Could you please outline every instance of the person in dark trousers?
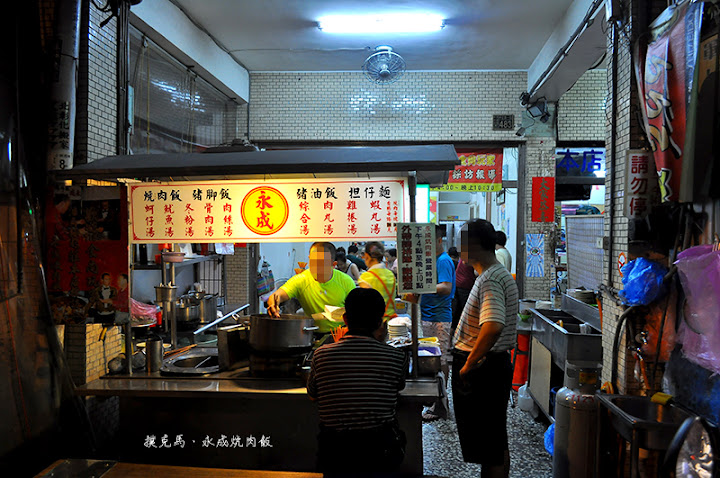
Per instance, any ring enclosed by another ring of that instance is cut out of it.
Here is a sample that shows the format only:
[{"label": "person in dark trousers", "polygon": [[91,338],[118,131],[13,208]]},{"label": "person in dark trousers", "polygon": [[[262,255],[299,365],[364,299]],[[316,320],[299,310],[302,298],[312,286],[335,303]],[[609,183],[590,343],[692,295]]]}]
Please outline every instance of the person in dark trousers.
[{"label": "person in dark trousers", "polygon": [[507,407],[512,381],[512,367],[509,351],[514,348],[516,340],[516,320],[519,296],[515,281],[510,273],[495,257],[496,236],[492,224],[485,220],[475,218],[461,228],[461,257],[478,272],[479,277],[474,284],[453,338],[453,356],[452,379],[453,403],[464,462],[481,463],[481,478],[508,478],[510,462],[507,431]]},{"label": "person in dark trousers", "polygon": [[363,259],[358,256],[358,248],[356,244],[352,244],[348,247],[347,254],[347,259],[351,261],[356,264],[361,271],[367,270],[368,268],[366,264]]},{"label": "person in dark trousers", "polygon": [[453,310],[453,315],[451,329],[451,341],[464,308],[477,275],[473,267],[458,257],[458,261],[455,269],[456,277],[455,307]]},{"label": "person in dark trousers", "polygon": [[344,320],[348,327],[346,335],[338,342],[321,346],[314,352],[307,387],[309,397],[317,402],[320,422],[320,432],[318,436],[318,468],[327,476],[392,476],[403,460],[406,441],[404,432],[399,428],[396,412],[398,392],[404,388],[408,364],[407,353],[379,341],[384,331],[382,326],[385,302],[381,294],[374,289],[358,288],[350,292],[346,299]]}]

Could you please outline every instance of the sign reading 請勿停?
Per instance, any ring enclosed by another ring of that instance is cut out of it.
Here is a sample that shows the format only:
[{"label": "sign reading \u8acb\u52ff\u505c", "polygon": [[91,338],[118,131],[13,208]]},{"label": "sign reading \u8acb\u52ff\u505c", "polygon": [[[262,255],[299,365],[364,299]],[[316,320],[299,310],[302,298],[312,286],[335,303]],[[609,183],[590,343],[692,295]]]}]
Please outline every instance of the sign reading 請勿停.
[{"label": "sign reading \u8acb\u52ff\u505c", "polygon": [[534,177],[532,180],[532,207],[531,222],[553,222],[555,219],[554,207],[555,195],[555,177]]},{"label": "sign reading \u8acb\u52ff\u505c", "polygon": [[461,164],[451,171],[446,185],[432,190],[449,191],[466,191],[477,192],[500,191],[502,188],[502,179],[503,155],[502,150],[494,150],[489,152],[465,153],[457,154]]},{"label": "sign reading \u8acb\u52ff\u505c", "polygon": [[224,242],[257,242],[365,240],[394,240],[396,236],[396,224],[404,219],[404,203],[406,180],[399,178],[379,178],[371,180],[314,179],[310,180],[238,181],[139,183],[129,185],[131,228],[133,242],[142,243],[178,242],[183,243]]},{"label": "sign reading \u8acb\u52ff\u505c", "polygon": [[624,204],[625,216],[632,219],[641,219],[647,216],[651,208],[652,198],[652,194],[655,178],[655,174],[654,163],[651,157],[652,153],[648,151],[636,150],[627,151],[625,178]]},{"label": "sign reading \u8acb\u52ff\u505c", "polygon": [[398,274],[398,294],[412,293],[419,294],[436,292],[436,258],[435,235],[435,225],[431,223],[397,223]]}]

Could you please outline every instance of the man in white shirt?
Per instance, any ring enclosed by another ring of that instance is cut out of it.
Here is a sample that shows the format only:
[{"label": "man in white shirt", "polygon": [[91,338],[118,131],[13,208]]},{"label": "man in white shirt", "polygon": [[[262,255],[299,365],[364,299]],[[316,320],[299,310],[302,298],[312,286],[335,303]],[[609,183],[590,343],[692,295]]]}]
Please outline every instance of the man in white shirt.
[{"label": "man in white shirt", "polygon": [[510,253],[505,247],[507,241],[507,237],[505,233],[501,231],[496,231],[495,236],[496,243],[495,248],[495,252],[497,259],[508,271],[512,272],[512,258]]}]

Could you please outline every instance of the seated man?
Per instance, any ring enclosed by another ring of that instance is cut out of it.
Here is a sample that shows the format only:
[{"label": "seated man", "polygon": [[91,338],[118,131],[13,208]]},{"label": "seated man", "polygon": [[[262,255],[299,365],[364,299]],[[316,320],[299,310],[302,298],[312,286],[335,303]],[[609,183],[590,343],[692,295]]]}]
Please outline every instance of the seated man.
[{"label": "seated man", "polygon": [[[351,277],[344,273],[335,269],[335,247],[330,242],[316,242],[311,245],[309,256],[309,268],[291,278],[279,288],[272,292],[268,299],[268,315],[280,317],[280,304],[290,298],[297,298],[307,316],[323,312],[326,305],[343,307],[345,303],[345,298],[351,290],[355,289],[355,284]],[[316,321],[320,333],[329,332],[335,327],[327,320]]]},{"label": "seated man", "polygon": [[379,341],[383,331],[383,317],[385,302],[381,294],[373,289],[358,288],[349,293],[345,301],[346,310],[344,319],[349,331],[339,342],[322,346],[315,351],[307,387],[309,396],[318,402],[320,429],[318,437],[318,466],[328,476],[375,476],[380,472],[393,473],[404,459],[405,435],[399,428],[396,413],[398,392],[404,388],[408,362],[406,353]]}]

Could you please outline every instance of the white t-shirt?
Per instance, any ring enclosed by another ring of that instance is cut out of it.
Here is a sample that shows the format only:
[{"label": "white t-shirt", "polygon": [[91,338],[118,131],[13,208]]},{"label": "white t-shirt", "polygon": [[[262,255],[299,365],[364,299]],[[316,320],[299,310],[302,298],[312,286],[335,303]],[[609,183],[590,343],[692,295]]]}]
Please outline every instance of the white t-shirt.
[{"label": "white t-shirt", "polygon": [[507,270],[511,272],[512,268],[512,258],[510,252],[506,248],[502,248],[495,251],[497,260],[503,265],[504,265]]}]

